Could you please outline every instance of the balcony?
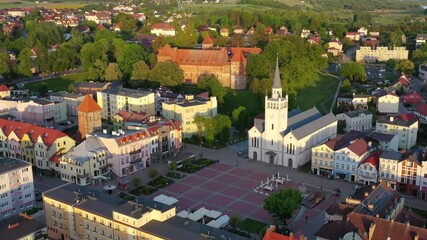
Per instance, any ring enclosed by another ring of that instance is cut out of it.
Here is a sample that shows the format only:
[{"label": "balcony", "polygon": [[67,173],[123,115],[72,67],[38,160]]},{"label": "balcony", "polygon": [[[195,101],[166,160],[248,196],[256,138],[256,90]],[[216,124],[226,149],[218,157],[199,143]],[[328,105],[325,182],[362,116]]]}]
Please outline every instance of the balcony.
[{"label": "balcony", "polygon": [[77,178],[84,178],[88,177],[88,173],[78,173],[76,174]]}]

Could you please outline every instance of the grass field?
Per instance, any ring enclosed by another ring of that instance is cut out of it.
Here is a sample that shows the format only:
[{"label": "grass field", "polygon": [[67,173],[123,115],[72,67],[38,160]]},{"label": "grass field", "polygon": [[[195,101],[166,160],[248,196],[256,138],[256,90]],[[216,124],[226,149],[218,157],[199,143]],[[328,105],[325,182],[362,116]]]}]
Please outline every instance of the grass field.
[{"label": "grass field", "polygon": [[80,8],[88,4],[87,2],[79,1],[65,1],[58,3],[52,3],[41,1],[38,2],[40,3],[35,3],[35,1],[16,0],[17,1],[7,0],[0,0],[0,9],[6,8],[21,7],[30,7],[34,6],[34,7],[55,8]]},{"label": "grass field", "polygon": [[299,107],[303,111],[311,108],[315,105],[320,112],[325,113],[329,111],[335,93],[338,85],[338,79],[327,75],[318,74],[317,76],[319,79],[317,82],[316,86],[306,88],[298,91],[297,99]]},{"label": "grass field", "polygon": [[263,228],[267,227],[267,224],[253,219],[247,218],[240,222],[239,229],[252,233],[258,234]]},{"label": "grass field", "polygon": [[55,78],[50,79],[43,81],[32,83],[25,84],[25,88],[27,88],[32,92],[37,91],[38,87],[41,83],[46,82],[48,85],[48,89],[52,91],[53,92],[64,91],[68,91],[68,86],[69,88],[70,83],[77,82],[85,81],[86,79],[86,74],[84,73],[78,73],[76,74],[71,74],[66,76]]},{"label": "grass field", "polygon": [[240,106],[244,106],[250,115],[253,116],[258,114],[263,111],[264,106],[263,105],[263,98],[255,94],[250,90],[240,90],[242,91],[229,90],[227,95],[225,96],[223,104],[219,104],[219,113],[226,114],[230,114],[236,108]]}]

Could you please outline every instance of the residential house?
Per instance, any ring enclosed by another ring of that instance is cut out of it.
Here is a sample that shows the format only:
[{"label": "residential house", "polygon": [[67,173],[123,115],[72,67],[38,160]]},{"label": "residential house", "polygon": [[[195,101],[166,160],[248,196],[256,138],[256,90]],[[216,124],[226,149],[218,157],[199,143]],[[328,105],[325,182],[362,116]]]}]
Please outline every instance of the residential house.
[{"label": "residential house", "polygon": [[302,29],[301,34],[300,33],[301,38],[308,38],[310,35],[310,30],[306,29]]},{"label": "residential house", "polygon": [[281,26],[276,32],[276,36],[282,36],[282,37],[287,35],[288,34],[289,34],[288,30],[285,26]]},{"label": "residential house", "polygon": [[408,59],[409,53],[409,51],[405,49],[407,48],[405,47],[387,47],[383,46],[373,47],[366,46],[366,47],[361,46],[357,51],[356,49],[356,61],[362,61],[371,63],[374,62],[385,62],[391,59],[400,60],[404,60]]},{"label": "residential house", "polygon": [[11,91],[10,90],[6,85],[2,84],[0,86],[0,99],[10,98],[11,94]]},{"label": "residential house", "polygon": [[85,95],[72,93],[62,92],[58,92],[56,93],[51,93],[49,97],[51,101],[56,102],[65,102],[67,115],[73,116],[77,116],[77,109],[78,107],[85,97]]},{"label": "residential house", "polygon": [[54,239],[62,239],[66,240],[75,239],[151,239],[191,239],[197,240],[206,239],[205,234],[209,233],[209,237],[215,239],[221,239],[246,240],[246,238],[224,230],[211,227],[199,222],[194,221],[176,216],[176,207],[152,200],[146,197],[139,197],[131,201],[125,201],[115,196],[88,187],[80,186],[73,184],[68,184],[49,190],[43,193],[43,201],[49,238]]},{"label": "residential house", "polygon": [[334,163],[335,165],[333,171],[334,177],[340,179],[344,179],[353,182],[358,182],[358,168],[359,164],[366,156],[371,150],[371,143],[361,138],[356,140],[351,141],[349,145],[336,151],[334,155]]},{"label": "residential house", "polygon": [[13,17],[18,17],[22,18],[26,16],[27,12],[25,9],[21,8],[11,8],[7,9],[7,15]]},{"label": "residential house", "polygon": [[262,240],[307,240],[307,238],[302,235],[298,237],[294,236],[294,235],[292,232],[288,234],[284,233],[287,231],[285,229],[281,230],[283,229],[278,228],[274,225],[270,225],[270,226],[271,227],[267,228]]},{"label": "residential house", "polygon": [[234,26],[233,29],[233,33],[236,34],[244,34],[244,28],[240,26]]},{"label": "residential house", "polygon": [[93,10],[92,12],[86,12],[84,15],[86,21],[92,21],[96,23],[96,24],[107,25],[111,25],[112,23],[111,12],[107,11],[97,11]]},{"label": "residential house", "polygon": [[398,135],[382,133],[374,131],[374,132],[368,134],[369,138],[373,140],[376,143],[378,143],[378,148],[383,150],[387,150],[398,151],[399,137]]},{"label": "residential house", "polygon": [[102,119],[111,119],[121,110],[140,112],[145,112],[154,115],[155,113],[155,100],[154,93],[148,91],[125,88],[120,86],[97,92],[97,101],[99,105],[102,109]]},{"label": "residential house", "polygon": [[417,105],[421,104],[423,100],[423,96],[416,91],[416,90],[411,91],[413,92],[409,92],[403,95],[403,102],[406,104]]},{"label": "residential house", "polygon": [[414,113],[419,119],[420,123],[427,123],[427,104],[423,104],[419,105],[416,109]]},{"label": "residential house", "polygon": [[93,183],[97,183],[108,178],[105,176],[109,174],[109,168],[112,156],[108,150],[99,138],[95,136],[89,136],[80,144],[72,148],[60,158],[60,172],[61,180],[74,183],[80,186],[84,186]]},{"label": "residential house", "polygon": [[393,113],[395,114],[399,112],[399,108],[400,98],[394,93],[386,91],[383,91],[375,95],[377,100],[377,109],[379,113]]},{"label": "residential house", "polygon": [[223,37],[228,37],[229,35],[229,29],[224,27],[220,29],[220,35]]},{"label": "residential house", "polygon": [[353,111],[350,111],[336,115],[337,119],[340,120],[344,121],[346,123],[344,131],[346,132],[350,132],[352,130],[357,130],[361,131],[370,130],[372,127],[372,120],[373,114],[368,110],[357,110]]},{"label": "residential house", "polygon": [[[403,152],[403,159],[398,162],[397,173],[397,182],[396,187],[397,191],[418,197],[416,196],[421,196],[421,187],[427,187],[422,184],[422,179],[427,172],[422,173],[427,169],[426,164],[427,166],[426,150],[420,147],[418,148],[413,148]],[[426,194],[423,192],[425,200]]]},{"label": "residential house", "polygon": [[363,160],[361,161],[359,166],[358,169],[358,182],[364,185],[370,185],[378,182],[379,160],[379,158],[381,154],[382,153],[378,151],[372,153]]},{"label": "residential house", "polygon": [[151,34],[158,36],[175,36],[176,32],[174,26],[168,23],[162,22],[164,23],[155,23],[151,28]]},{"label": "residential house", "polygon": [[25,214],[20,213],[19,215],[16,215],[0,222],[0,236],[2,236],[2,239],[12,240],[38,240],[47,239],[47,225],[32,217]]},{"label": "residential house", "polygon": [[339,40],[335,39],[333,39],[328,43],[328,47],[327,51],[333,55],[331,56],[338,56],[342,54],[342,49],[343,45],[342,44]]},{"label": "residential house", "polygon": [[415,44],[416,48],[419,48],[421,45],[426,43],[427,38],[427,34],[417,34],[415,40]]},{"label": "residential house", "polygon": [[177,93],[173,93],[169,88],[162,86],[155,90],[156,114],[157,115],[161,115],[163,108],[162,109],[163,102],[169,102],[176,101],[180,102],[184,101],[184,94]]},{"label": "residential house", "polygon": [[351,103],[354,109],[358,110],[361,109],[367,109],[369,108],[368,104],[371,98],[371,96],[369,95],[361,95],[353,94],[353,97]]},{"label": "residential house", "polygon": [[311,44],[320,44],[321,42],[321,38],[317,35],[311,35],[307,41]]},{"label": "residential house", "polygon": [[417,140],[418,124],[419,122],[417,118],[414,114],[402,114],[395,117],[391,116],[382,118],[377,120],[376,127],[376,131],[381,133],[385,133],[389,134],[398,135],[399,139],[399,145],[398,143],[399,148],[408,149],[415,145]]},{"label": "residential house", "polygon": [[373,31],[369,32],[369,36],[374,37],[379,37],[380,36],[380,32],[371,32]]},{"label": "residential house", "polygon": [[419,72],[418,76],[420,80],[425,81],[427,80],[427,64],[420,64],[418,71]]},{"label": "residential house", "polygon": [[346,32],[345,35],[345,37],[351,40],[358,41],[360,40],[360,33],[356,32]]},{"label": "residential house", "polygon": [[162,117],[157,117],[153,115],[150,115],[145,113],[129,112],[122,110],[121,110],[114,116],[113,127],[114,131],[125,130],[127,127],[127,125],[133,125],[144,124],[153,123],[157,121],[164,120],[164,118]]},{"label": "residential house", "polygon": [[367,36],[368,34],[368,29],[365,27],[361,27],[357,32],[359,33],[361,37]]},{"label": "residential house", "polygon": [[400,90],[406,93],[407,92],[408,92],[412,85],[412,81],[410,77],[409,77],[404,74],[403,74],[399,77],[400,78],[393,83],[392,83],[390,87],[395,90],[400,91]]},{"label": "residential house", "polygon": [[209,97],[209,95],[204,94],[195,96],[191,95],[186,95],[185,99],[169,100],[162,103],[162,109],[163,107],[162,115],[167,119],[174,119],[182,123],[182,132],[184,137],[190,137],[193,135],[197,134],[198,128],[194,120],[196,116],[213,117],[217,116],[217,98],[213,96]]},{"label": "residential house", "polygon": [[259,54],[262,50],[258,48],[224,47],[211,49],[181,49],[173,48],[168,44],[165,46],[158,49],[157,57],[159,62],[163,62],[169,60],[178,64],[184,73],[184,82],[196,84],[202,76],[211,75],[216,76],[223,86],[233,89],[246,89],[247,85],[246,68],[247,59],[250,54]]},{"label": "residential house", "polygon": [[[33,180],[33,174],[31,164],[22,160],[15,158],[2,157],[0,160],[0,210],[1,208],[0,216],[0,220],[3,220],[10,217],[31,209],[35,207],[34,185]],[[0,226],[1,226],[2,221],[0,221]],[[3,230],[0,227],[0,232]]]},{"label": "residential house", "polygon": [[396,190],[396,186],[397,182],[399,162],[403,160],[403,155],[401,152],[395,151],[397,150],[392,151],[384,150],[380,156],[379,176],[379,180],[380,182],[384,182],[390,186],[392,188]]}]

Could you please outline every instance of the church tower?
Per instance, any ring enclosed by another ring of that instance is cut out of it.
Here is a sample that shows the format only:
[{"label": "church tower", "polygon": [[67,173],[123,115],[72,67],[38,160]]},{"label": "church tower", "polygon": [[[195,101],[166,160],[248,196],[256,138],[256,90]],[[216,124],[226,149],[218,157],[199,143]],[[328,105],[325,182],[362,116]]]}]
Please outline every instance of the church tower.
[{"label": "church tower", "polygon": [[279,137],[279,133],[287,129],[288,111],[288,99],[287,95],[283,98],[283,92],[281,83],[280,74],[278,63],[278,59],[277,58],[273,83],[272,88],[272,94],[270,98],[265,97],[265,124],[264,128],[266,137],[274,142],[282,142],[278,139]]},{"label": "church tower", "polygon": [[78,120],[79,130],[82,139],[85,139],[87,134],[91,133],[98,130],[101,130],[102,128],[101,113],[102,109],[95,101],[92,97],[91,95],[86,95],[86,96],[77,109],[78,113]]}]

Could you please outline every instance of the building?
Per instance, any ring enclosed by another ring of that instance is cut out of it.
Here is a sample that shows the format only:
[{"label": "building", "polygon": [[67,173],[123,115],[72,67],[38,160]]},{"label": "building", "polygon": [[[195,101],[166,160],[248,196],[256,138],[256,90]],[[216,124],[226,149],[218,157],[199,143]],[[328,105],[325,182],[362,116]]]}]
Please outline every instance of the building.
[{"label": "building", "polygon": [[423,174],[427,174],[427,166],[426,150],[423,148],[414,148],[403,152],[403,156],[402,160],[398,162],[397,173],[397,185],[396,187],[397,191],[410,195],[417,196],[421,195],[422,192],[425,200],[426,195],[425,191],[420,191],[422,186],[425,187],[425,180],[423,186],[422,182]]},{"label": "building", "polygon": [[111,25],[112,23],[111,12],[107,11],[97,11],[93,10],[92,12],[86,12],[84,15],[85,20],[88,21],[92,21],[96,23],[96,24],[107,25]]},{"label": "building", "polygon": [[327,51],[333,55],[331,56],[338,56],[342,54],[342,49],[343,45],[342,44],[339,40],[335,39],[333,39],[328,43],[328,47]]},{"label": "building", "polygon": [[86,187],[80,187],[74,184],[67,184],[43,193],[43,200],[49,237],[53,239],[62,239],[66,240],[73,239],[154,239],[158,240],[179,239],[204,240],[208,236],[213,239],[228,239],[239,240],[248,239],[221,229],[217,229],[198,222],[176,216],[176,207],[157,202],[144,197],[140,197],[132,201],[126,201],[117,197]]},{"label": "building", "polygon": [[382,153],[378,151],[372,153],[363,160],[361,161],[359,166],[358,169],[358,174],[357,178],[359,183],[363,185],[370,185],[378,182],[379,162],[379,158],[381,154]]},{"label": "building", "polygon": [[249,158],[257,161],[261,161],[273,164],[285,166],[292,168],[298,168],[308,161],[310,161],[311,153],[311,148],[327,141],[328,139],[336,136],[337,128],[337,120],[331,112],[323,117],[315,107],[304,112],[298,111],[292,111],[288,113],[288,96],[283,97],[278,62],[276,62],[276,66],[272,88],[272,93],[271,97],[265,97],[265,110],[264,119],[254,119],[254,126],[248,131]]},{"label": "building", "polygon": [[223,37],[228,37],[229,35],[229,29],[224,27],[220,29],[220,35]]},{"label": "building", "polygon": [[363,159],[365,159],[372,149],[371,142],[368,142],[364,139],[360,138],[352,141],[348,145],[336,151],[334,155],[334,166],[333,173],[335,178],[340,179],[344,179],[348,181],[354,182],[358,182],[358,168]]},{"label": "building", "polygon": [[401,152],[393,151],[383,151],[381,155],[380,156],[379,177],[380,182],[384,182],[389,185],[390,185],[390,187],[396,190],[397,179],[398,175],[398,164],[402,159],[403,161],[403,156]]},{"label": "building", "polygon": [[409,55],[408,49],[407,51],[405,47],[365,47],[361,46],[356,52],[356,61],[373,62],[385,62],[391,59],[400,60],[404,60],[408,59],[408,53]]},{"label": "building", "polygon": [[358,32],[346,32],[345,37],[351,40],[358,41],[360,40],[360,33]]},{"label": "building", "polygon": [[78,107],[85,97],[85,95],[63,92],[59,92],[55,93],[51,93],[49,97],[51,101],[56,102],[65,102],[67,115],[76,116],[77,116],[77,109]]},{"label": "building", "polygon": [[376,94],[377,104],[377,109],[379,113],[391,113],[395,114],[399,112],[399,108],[400,98],[395,93],[386,91],[379,92],[381,93]]},{"label": "building", "polygon": [[21,214],[14,216],[0,222],[0,236],[5,240],[42,240],[47,239],[47,225],[31,217],[24,214]]},{"label": "building", "polygon": [[61,157],[60,162],[60,172],[61,180],[68,182],[72,182],[78,185],[83,186],[93,183],[97,183],[102,180],[106,180],[109,173],[109,168],[112,156],[110,153],[97,136],[90,136],[81,143],[73,148]]},{"label": "building", "polygon": [[97,93],[97,101],[99,105],[102,109],[102,119],[111,119],[121,110],[139,112],[143,112],[155,115],[155,99],[154,94],[155,93],[141,90],[137,90],[126,88],[120,87],[115,87],[98,92]]},{"label": "building", "polygon": [[113,127],[114,131],[125,130],[126,128],[126,124],[130,123],[135,124],[140,124],[154,122],[159,119],[154,116],[145,113],[129,112],[121,110],[112,118],[114,118],[113,123]]},{"label": "building", "polygon": [[96,97],[98,91],[102,91],[113,87],[121,86],[121,84],[119,81],[113,82],[95,82],[91,81],[89,82],[79,82],[74,84],[74,92],[78,94],[86,95],[87,94],[92,94],[94,98],[95,97]]},{"label": "building", "polygon": [[418,76],[420,80],[425,81],[427,80],[427,64],[420,64],[419,68],[419,72]]},{"label": "building", "polygon": [[7,9],[7,15],[13,17],[21,17],[21,18],[26,16],[27,12],[25,9],[21,8],[11,8]]},{"label": "building", "polygon": [[368,135],[373,142],[378,143],[378,148],[384,150],[396,151],[398,150],[399,136],[392,134],[381,133],[379,132],[374,131]]},{"label": "building", "polygon": [[420,94],[415,90],[411,91],[413,92],[409,92],[403,95],[403,100],[404,104],[408,104],[417,105],[421,104],[424,99],[422,95]]},{"label": "building", "polygon": [[371,99],[371,96],[369,95],[361,95],[353,94],[353,97],[351,103],[354,109],[356,110],[367,109],[369,108],[368,104]]},{"label": "building", "polygon": [[[0,158],[0,220],[3,220],[10,217],[33,208],[35,205],[33,174],[31,164],[15,158],[4,158]],[[0,227],[3,222],[0,221]],[[0,232],[2,231],[1,227]]]},{"label": "building", "polygon": [[182,123],[182,132],[184,137],[190,137],[193,135],[197,134],[198,128],[195,122],[195,116],[212,117],[216,117],[218,109],[217,108],[217,98],[213,96],[209,97],[210,96],[199,95],[195,96],[191,95],[186,95],[184,99],[178,99],[175,101],[166,101],[162,103],[162,115],[167,119],[174,119]]},{"label": "building", "polygon": [[80,135],[83,139],[87,136],[86,135],[91,133],[95,131],[101,130],[102,126],[101,114],[102,110],[100,106],[94,101],[91,95],[86,95],[86,96],[77,109],[78,115],[78,124]]},{"label": "building", "polygon": [[287,237],[287,235],[285,235],[285,230],[283,230],[283,233],[282,233],[280,228],[278,228],[274,225],[269,225],[271,226],[267,228],[262,240],[307,240],[307,238],[302,235],[298,238],[299,237],[295,237],[293,233],[289,233]]},{"label": "building", "polygon": [[0,85],[0,99],[10,98],[11,94],[11,93],[10,89],[5,85],[4,84]]},{"label": "building", "polygon": [[246,89],[247,85],[246,70],[247,57],[251,54],[259,54],[262,50],[259,48],[224,47],[211,49],[181,49],[173,48],[168,44],[165,46],[158,49],[157,57],[159,62],[163,62],[169,60],[178,64],[184,73],[184,81],[187,83],[197,84],[200,78],[204,76],[213,76],[217,77],[223,86],[233,89]]},{"label": "building", "polygon": [[366,27],[362,27],[358,29],[358,33],[359,33],[361,37],[367,36],[368,34],[368,29]]},{"label": "building", "polygon": [[151,34],[158,36],[175,36],[176,32],[174,26],[168,23],[162,22],[164,23],[155,23],[151,28]]},{"label": "building", "polygon": [[419,119],[420,123],[427,123],[427,104],[423,104],[419,105],[416,109],[414,113]]},{"label": "building", "polygon": [[302,29],[301,34],[300,33],[301,38],[308,38],[310,35],[310,30],[308,29]]},{"label": "building", "polygon": [[427,34],[417,34],[415,40],[415,44],[416,48],[419,48],[421,45],[426,43],[427,38]]},{"label": "building", "polygon": [[55,164],[59,164],[58,154],[67,152],[72,147],[75,145],[75,141],[64,133],[60,131],[48,128],[41,127],[26,123],[12,121],[8,120],[0,119],[0,157],[8,157],[17,158],[28,162],[37,167],[41,171],[51,170]]},{"label": "building", "polygon": [[360,130],[358,131],[370,130],[372,127],[372,118],[373,114],[368,110],[357,110],[355,111],[350,111],[336,115],[337,119],[340,120],[344,121],[346,123],[344,131],[349,132],[353,130]]},{"label": "building", "polygon": [[402,74],[399,78],[399,79],[395,81],[395,82],[390,85],[391,88],[395,90],[402,91],[405,93],[408,92],[412,85],[412,81],[410,77],[405,75],[406,74]]},{"label": "building", "polygon": [[389,134],[398,135],[399,139],[399,145],[398,143],[399,148],[409,149],[416,144],[417,139],[418,125],[418,121],[417,117],[413,114],[402,114],[395,117],[392,116],[388,117],[384,117],[378,120],[376,124],[376,131],[381,133],[385,133]]}]

